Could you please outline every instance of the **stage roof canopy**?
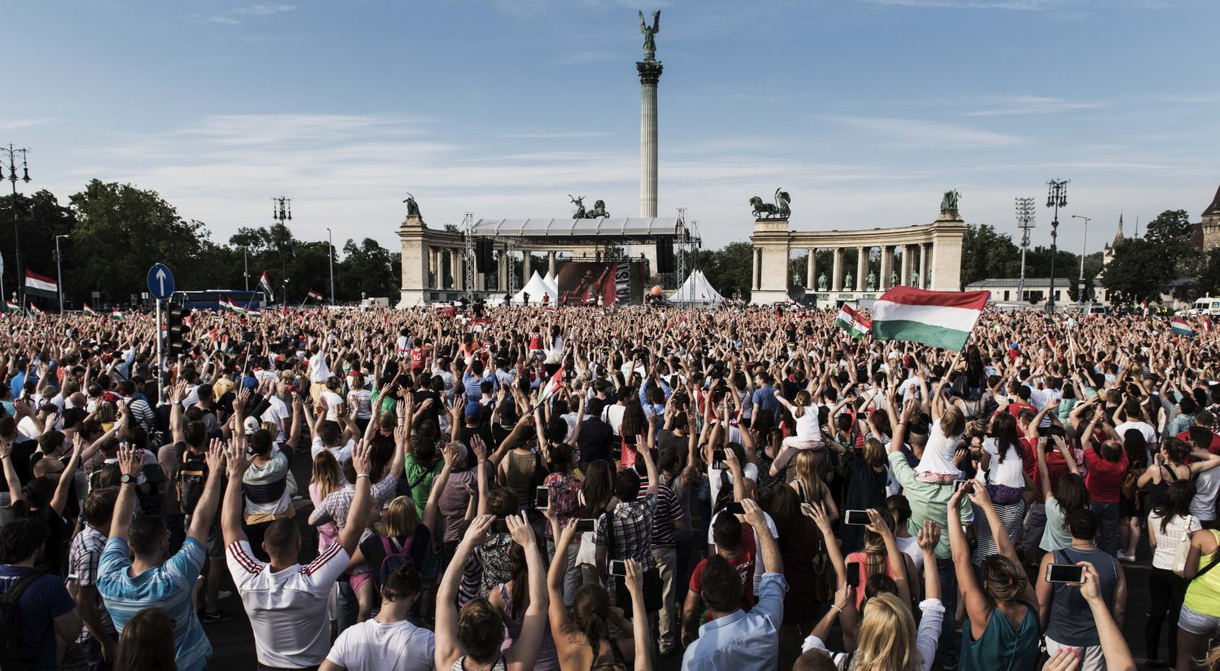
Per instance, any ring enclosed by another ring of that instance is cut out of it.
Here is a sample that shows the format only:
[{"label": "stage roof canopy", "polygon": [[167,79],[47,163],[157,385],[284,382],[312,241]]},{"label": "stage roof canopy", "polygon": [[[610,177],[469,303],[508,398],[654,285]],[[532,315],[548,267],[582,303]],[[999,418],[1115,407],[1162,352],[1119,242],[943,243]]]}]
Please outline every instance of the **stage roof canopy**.
[{"label": "stage roof canopy", "polygon": [[648,239],[666,236],[681,236],[683,231],[678,217],[664,218],[537,219],[480,219],[473,224],[474,236],[491,237],[550,238],[604,238],[619,241]]}]

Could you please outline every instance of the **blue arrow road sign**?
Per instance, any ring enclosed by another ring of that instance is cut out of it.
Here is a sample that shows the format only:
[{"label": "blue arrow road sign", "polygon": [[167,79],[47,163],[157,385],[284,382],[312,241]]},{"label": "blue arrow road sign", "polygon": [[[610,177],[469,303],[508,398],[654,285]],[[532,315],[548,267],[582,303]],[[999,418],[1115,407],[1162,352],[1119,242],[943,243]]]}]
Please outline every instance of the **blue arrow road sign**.
[{"label": "blue arrow road sign", "polygon": [[165,300],[172,296],[175,290],[175,282],[172,274],[168,267],[161,263],[156,263],[150,268],[147,278],[147,283],[150,294],[157,300]]}]

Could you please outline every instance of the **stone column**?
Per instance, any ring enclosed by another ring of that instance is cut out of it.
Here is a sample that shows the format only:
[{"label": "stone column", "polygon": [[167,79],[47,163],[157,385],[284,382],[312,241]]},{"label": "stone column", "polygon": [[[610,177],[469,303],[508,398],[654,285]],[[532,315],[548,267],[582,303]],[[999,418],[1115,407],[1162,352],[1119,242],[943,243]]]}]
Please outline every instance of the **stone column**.
[{"label": "stone column", "polygon": [[881,246],[880,276],[878,279],[877,287],[882,291],[887,290],[889,288],[889,277],[892,271],[892,261],[891,248],[888,246]]},{"label": "stone column", "polygon": [[901,285],[909,286],[911,273],[911,249],[910,245],[902,245],[901,269],[899,283]]},{"label": "stone column", "polygon": [[455,290],[464,290],[464,275],[462,272],[462,265],[461,261],[460,250],[455,248],[450,248],[450,275],[452,288]]},{"label": "stone column", "polygon": [[811,247],[808,251],[807,262],[806,279],[805,288],[809,291],[816,291],[816,248]]},{"label": "stone column", "polygon": [[927,248],[926,244],[922,243],[919,246],[919,281],[917,285],[920,289],[927,289]]},{"label": "stone column", "polygon": [[524,287],[529,281],[532,275],[531,268],[531,257],[530,250],[523,250],[522,281],[522,287]]},{"label": "stone column", "polygon": [[509,260],[506,250],[500,250],[497,266],[497,291],[502,292],[507,292],[509,288],[508,278]]},{"label": "stone column", "polygon": [[659,61],[648,60],[636,62],[641,85],[640,175],[640,217],[655,218],[657,214],[657,185],[658,147],[657,94],[658,84],[663,68]]},{"label": "stone column", "polygon": [[866,277],[868,265],[867,247],[859,247],[858,250],[857,264],[856,291],[861,292],[865,290],[866,284]]},{"label": "stone column", "polygon": [[556,251],[548,251],[548,274],[554,276],[556,273]]},{"label": "stone column", "polygon": [[843,277],[842,272],[842,248],[835,247],[833,253],[833,275],[831,285],[831,291],[838,292],[843,289],[842,284]]},{"label": "stone column", "polygon": [[752,269],[751,284],[752,290],[758,290],[761,282],[761,251],[757,248],[752,248]]}]

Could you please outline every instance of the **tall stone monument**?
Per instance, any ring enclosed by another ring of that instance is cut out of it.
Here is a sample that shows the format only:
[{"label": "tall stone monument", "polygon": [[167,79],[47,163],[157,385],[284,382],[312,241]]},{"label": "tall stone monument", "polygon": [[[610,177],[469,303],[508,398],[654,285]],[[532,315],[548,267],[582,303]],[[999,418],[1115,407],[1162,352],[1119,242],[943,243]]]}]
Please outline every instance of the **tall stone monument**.
[{"label": "tall stone monument", "polygon": [[650,218],[657,217],[658,159],[657,89],[663,66],[655,57],[655,35],[659,30],[660,11],[653,12],[653,26],[646,23],[644,13],[639,11],[640,31],[644,36],[644,59],[636,63],[641,85],[640,182],[640,216]]}]

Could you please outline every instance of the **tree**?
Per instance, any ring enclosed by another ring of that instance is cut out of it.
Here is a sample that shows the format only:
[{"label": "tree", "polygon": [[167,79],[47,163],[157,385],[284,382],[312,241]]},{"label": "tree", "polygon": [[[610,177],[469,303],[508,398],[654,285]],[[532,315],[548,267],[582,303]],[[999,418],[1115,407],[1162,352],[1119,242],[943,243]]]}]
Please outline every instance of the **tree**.
[{"label": "tree", "polygon": [[393,255],[372,238],[364,238],[359,245],[349,239],[343,247],[344,259],[335,265],[336,291],[340,301],[358,301],[364,294],[370,297],[394,297],[397,292],[400,266],[393,262]]},{"label": "tree", "polygon": [[1007,234],[998,234],[992,225],[985,224],[975,225],[967,224],[962,245],[962,263],[961,284],[964,286],[981,280],[1020,277],[1020,249]]},{"label": "tree", "polygon": [[[28,197],[21,194],[16,195],[17,224],[20,230],[21,254],[22,267],[49,277],[56,277],[55,236],[72,232],[76,222],[71,208],[60,204],[50,191],[41,190]],[[10,295],[16,290],[19,279],[15,254],[13,214],[14,196],[0,197],[0,248],[3,252],[3,289]],[[67,254],[71,245],[70,241],[61,241],[61,253]],[[65,273],[71,269],[65,264]]]},{"label": "tree", "polygon": [[1166,262],[1160,246],[1145,238],[1126,240],[1115,251],[1114,257],[1104,270],[1101,284],[1106,288],[1108,302],[1120,305],[1138,304],[1144,301],[1158,302],[1174,276],[1172,264]]},{"label": "tree", "polygon": [[1148,223],[1144,239],[1157,246],[1167,250],[1182,249],[1189,246],[1194,227],[1187,212],[1183,210],[1166,210]]},{"label": "tree", "polygon": [[175,273],[178,286],[183,289],[203,288],[216,283],[224,271],[201,261],[210,234],[201,222],[184,220],[175,209],[155,192],[117,183],[104,183],[95,179],[70,199],[77,223],[71,234],[71,251],[67,254],[73,271],[65,277],[65,288],[84,301],[92,291],[100,291],[105,301],[124,302],[146,290],[145,279],[148,268],[157,261],[168,263]]},{"label": "tree", "polygon": [[1220,294],[1220,248],[1216,248],[1207,253],[1195,285],[1198,296]]},{"label": "tree", "polygon": [[740,290],[743,297],[748,299],[752,288],[753,246],[750,242],[733,242],[718,250],[701,251],[700,260],[700,267],[713,287],[728,298]]}]

